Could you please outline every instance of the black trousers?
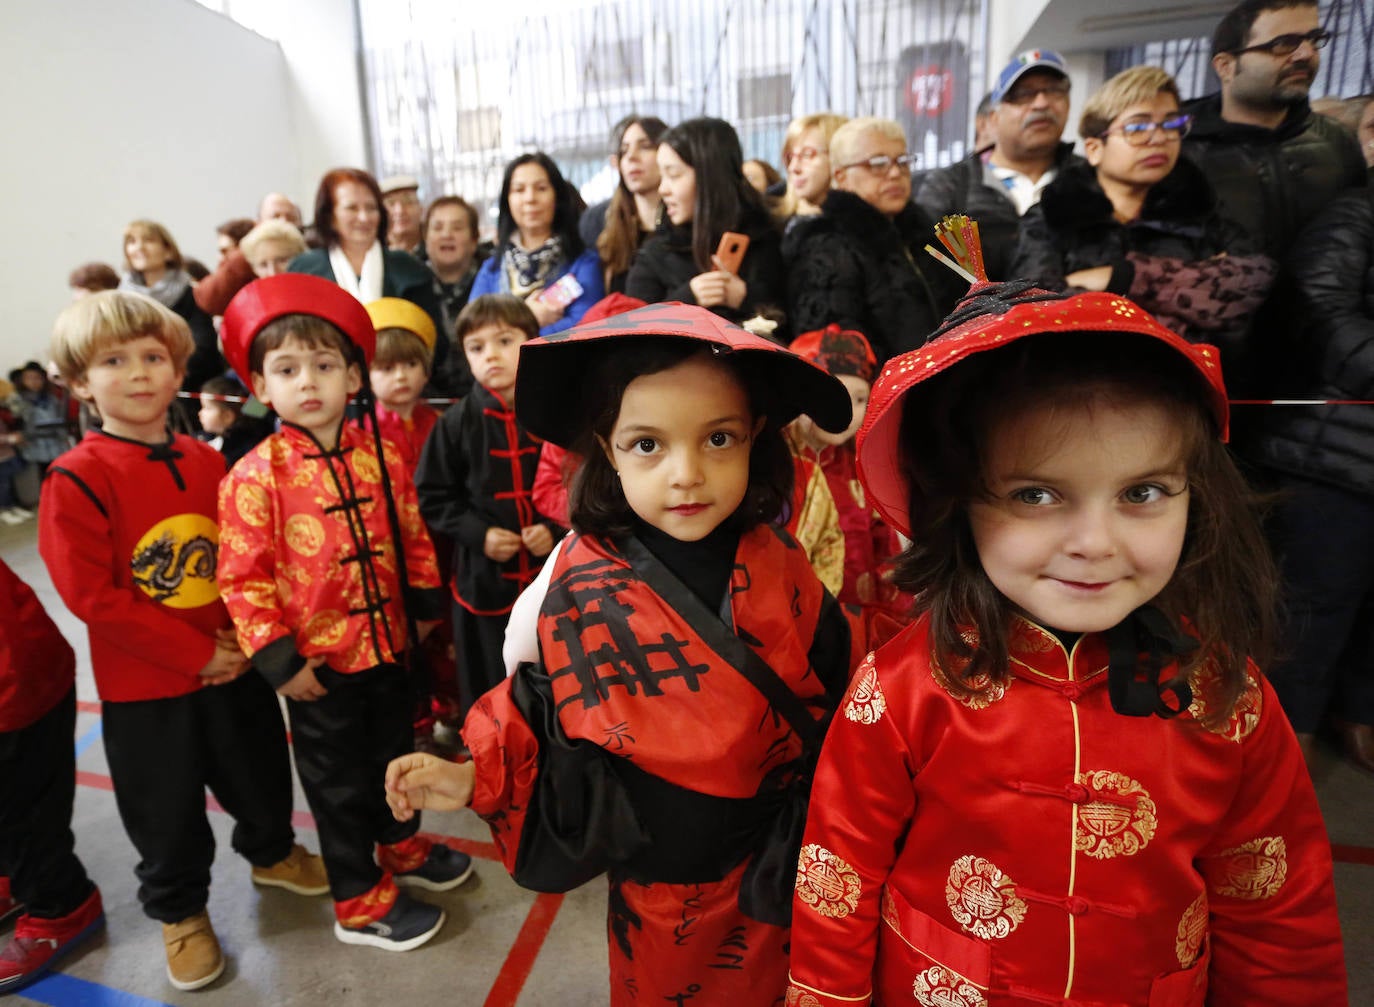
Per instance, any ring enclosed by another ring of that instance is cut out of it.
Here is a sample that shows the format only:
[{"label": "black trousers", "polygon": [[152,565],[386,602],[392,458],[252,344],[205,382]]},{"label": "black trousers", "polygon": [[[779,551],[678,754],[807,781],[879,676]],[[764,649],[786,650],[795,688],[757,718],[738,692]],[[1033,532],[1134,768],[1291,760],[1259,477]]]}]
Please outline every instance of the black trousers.
[{"label": "black trousers", "polygon": [[206,815],[206,787],[235,821],[231,842],[233,849],[256,866],[266,867],[284,860],[293,846],[291,777],[284,725],[275,693],[261,676],[250,671],[232,682],[174,698],[129,702],[105,702],[103,709],[105,747],[120,818],[141,859],[134,872],[140,880],[139,898],[148,917],[171,924],[205,909],[216,843]]},{"label": "black trousers", "polygon": [[394,844],[415,835],[419,828],[419,815],[407,823],[396,822],[384,798],[384,779],[388,761],[413,751],[412,692],[408,671],[400,665],[382,665],[347,675],[322,666],[315,673],[328,694],[313,702],[288,701],[296,766],[308,802],[316,821],[322,855],[329,876],[332,897],[336,902],[354,898],[374,887],[384,875],[375,862],[375,844]]},{"label": "black trousers", "polygon": [[0,732],[0,875],[9,876],[12,894],[32,916],[54,920],[75,911],[94,888],[74,850],[74,838],[71,827],[75,785],[75,756],[73,740],[76,712],[75,686],[61,700],[35,723],[13,732]]},{"label": "black trousers", "polygon": [[1314,733],[1329,710],[1354,723],[1374,724],[1374,640],[1368,618],[1374,602],[1374,497],[1289,477],[1278,485],[1283,495],[1273,519],[1275,546],[1279,555],[1288,620],[1280,653],[1281,659],[1268,673],[1295,731]]},{"label": "black trousers", "polygon": [[464,719],[478,698],[505,679],[505,669],[502,654],[508,615],[488,616],[476,615],[454,601],[452,607],[460,707],[460,718]]}]

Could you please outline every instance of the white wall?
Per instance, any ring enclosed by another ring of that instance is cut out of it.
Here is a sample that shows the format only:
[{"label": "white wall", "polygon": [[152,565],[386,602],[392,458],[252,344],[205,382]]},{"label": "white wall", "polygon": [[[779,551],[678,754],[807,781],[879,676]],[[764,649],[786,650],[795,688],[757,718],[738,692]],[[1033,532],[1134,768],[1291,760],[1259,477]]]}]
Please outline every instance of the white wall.
[{"label": "white wall", "polygon": [[6,192],[6,240],[0,243],[0,302],[5,330],[0,338],[0,374],[30,357],[43,357],[53,318],[68,299],[67,274],[82,261],[101,260],[123,270],[121,235],[127,221],[146,216],[166,224],[185,253],[215,265],[215,226],[230,217],[253,216],[263,193],[278,188],[308,208],[321,172],[336,164],[364,164],[364,125],[357,85],[354,30],[350,0],[292,0],[278,45],[189,0],[46,0],[36,3],[4,3],[0,21],[0,66],[5,66],[5,97],[0,120],[7,143],[0,165],[0,191]]}]

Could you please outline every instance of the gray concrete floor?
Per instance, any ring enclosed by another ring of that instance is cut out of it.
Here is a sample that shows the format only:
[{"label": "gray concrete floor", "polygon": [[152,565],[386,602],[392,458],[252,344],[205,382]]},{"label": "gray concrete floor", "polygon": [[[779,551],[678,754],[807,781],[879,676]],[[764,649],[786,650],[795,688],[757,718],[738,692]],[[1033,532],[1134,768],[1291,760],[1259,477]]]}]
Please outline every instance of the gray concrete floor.
[{"label": "gray concrete floor", "polygon": [[[161,1004],[224,1007],[231,1005],[445,1005],[449,1007],[580,1007],[607,1002],[604,881],[596,881],[566,896],[539,896],[516,887],[495,858],[486,826],[470,812],[425,815],[424,831],[452,838],[476,860],[476,878],[452,892],[420,895],[444,906],[449,918],[439,936],[421,949],[401,955],[342,945],[332,936],[332,910],[327,896],[310,899],[251,885],[248,865],[229,849],[229,817],[214,811],[210,816],[219,842],[209,912],[230,962],[224,976],[205,990],[182,994],[168,984],[159,926],[143,916],[136,899],[135,854],[121,827],[108,781],[84,628],[61,604],[37,555],[35,525],[0,526],[0,556],[35,589],[78,653],[78,739],[93,741],[80,753],[74,826],[79,854],[103,892],[108,932],[66,962],[61,972],[26,990],[12,1001],[67,1007],[144,1007]],[[1336,882],[1354,1007],[1374,1007],[1374,779],[1359,772],[1328,754],[1315,781],[1337,855]],[[319,846],[299,791],[296,800],[299,839],[313,850]]]}]

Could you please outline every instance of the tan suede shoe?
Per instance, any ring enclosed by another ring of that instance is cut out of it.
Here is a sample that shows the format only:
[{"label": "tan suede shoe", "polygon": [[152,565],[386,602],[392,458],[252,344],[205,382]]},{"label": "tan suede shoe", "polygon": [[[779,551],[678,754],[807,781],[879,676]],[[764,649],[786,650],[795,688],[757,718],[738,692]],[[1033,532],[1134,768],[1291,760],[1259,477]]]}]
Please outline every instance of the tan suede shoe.
[{"label": "tan suede shoe", "polygon": [[167,959],[167,972],[169,980],[178,990],[189,991],[199,989],[215,981],[224,971],[225,959],[207,913],[203,912],[176,923],[162,925]]},{"label": "tan suede shoe", "polygon": [[264,868],[254,867],[251,872],[253,883],[262,886],[279,887],[300,895],[313,896],[329,893],[329,883],[326,870],[321,857],[308,851],[297,843],[286,858],[277,864]]}]

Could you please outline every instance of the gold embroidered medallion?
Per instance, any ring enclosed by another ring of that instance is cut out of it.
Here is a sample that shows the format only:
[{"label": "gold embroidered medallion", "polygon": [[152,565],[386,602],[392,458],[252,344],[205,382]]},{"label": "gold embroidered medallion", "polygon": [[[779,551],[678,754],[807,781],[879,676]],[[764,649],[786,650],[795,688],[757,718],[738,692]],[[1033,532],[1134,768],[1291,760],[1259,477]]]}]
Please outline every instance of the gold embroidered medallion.
[{"label": "gold embroidered medallion", "polygon": [[857,909],[861,888],[860,876],[846,861],[816,844],[809,844],[800,851],[796,884],[797,896],[818,914],[831,918],[842,919]]},{"label": "gold embroidered medallion", "polygon": [[987,1007],[988,1002],[980,989],[956,973],[941,965],[935,965],[918,974],[914,982],[913,991],[916,1001],[924,1007]]},{"label": "gold embroidered medallion", "polygon": [[786,1007],[822,1007],[820,1000],[810,993],[803,990],[794,985],[789,984],[786,992],[785,1003]]},{"label": "gold embroidered medallion", "polygon": [[1239,846],[1222,852],[1213,872],[1208,873],[1216,894],[1247,900],[1259,900],[1271,897],[1278,892],[1286,880],[1287,866],[1285,840],[1281,837],[1260,837]]},{"label": "gold embroidered medallion", "polygon": [[889,891],[884,889],[881,901],[881,919],[897,933],[901,934],[900,922],[894,900]]},{"label": "gold embroidered medallion", "polygon": [[1179,923],[1176,936],[1176,954],[1181,967],[1188,968],[1197,963],[1208,929],[1208,908],[1205,890],[1184,912]]},{"label": "gold embroidered medallion", "polygon": [[1077,782],[1100,794],[1113,795],[1121,800],[1103,800],[1099,798],[1079,807],[1075,825],[1075,849],[1097,859],[1108,859],[1118,856],[1130,856],[1145,848],[1157,829],[1156,806],[1143,786],[1129,776],[1108,770],[1096,770],[1078,774]]},{"label": "gold embroidered medallion", "polygon": [[[1245,685],[1228,720],[1220,724],[1208,726],[1209,730],[1237,743],[1244,741],[1258,726],[1263,704],[1263,694],[1253,673],[1247,670]],[[1189,679],[1195,697],[1188,710],[1194,719],[1203,722],[1209,716],[1220,686],[1220,671],[1213,662],[1207,664],[1191,673]]]},{"label": "gold embroidered medallion", "polygon": [[886,709],[886,703],[877,674],[874,655],[870,653],[861,664],[857,671],[844,712],[847,720],[870,726],[880,720]]},{"label": "gold embroidered medallion", "polygon": [[956,860],[950,870],[946,888],[946,901],[953,917],[965,930],[985,939],[1005,938],[1025,919],[1027,904],[1016,895],[1014,882],[988,860],[972,855],[964,855]]}]

